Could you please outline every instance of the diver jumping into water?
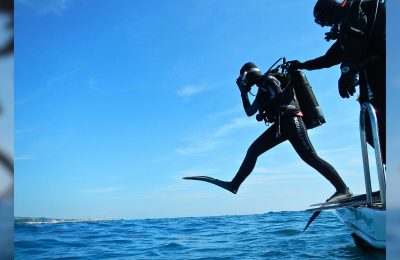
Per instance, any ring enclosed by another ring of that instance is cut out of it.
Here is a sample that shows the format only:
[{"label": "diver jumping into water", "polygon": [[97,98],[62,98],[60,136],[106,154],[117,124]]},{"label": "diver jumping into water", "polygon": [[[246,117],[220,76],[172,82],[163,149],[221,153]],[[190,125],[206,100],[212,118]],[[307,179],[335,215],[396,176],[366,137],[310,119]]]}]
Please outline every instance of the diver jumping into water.
[{"label": "diver jumping into water", "polygon": [[[309,139],[306,126],[302,119],[303,115],[293,89],[289,87],[283,88],[283,82],[280,81],[271,73],[262,74],[257,66],[253,62],[248,62],[241,67],[240,74],[236,82],[240,90],[243,106],[245,111],[248,116],[252,116],[259,112],[256,117],[258,121],[265,120],[273,124],[251,144],[241,165],[237,173],[231,181],[223,181],[205,176],[200,176],[184,177],[184,179],[204,181],[214,184],[236,194],[240,186],[253,170],[256,164],[257,158],[262,154],[279,144],[287,140],[291,143],[293,147],[302,160],[319,172],[322,175],[335,187],[336,191],[327,201],[335,201],[352,196],[350,190],[336,171],[330,164],[318,156]],[[253,85],[257,86],[258,90],[254,100],[251,104],[248,97],[248,93]]]}]

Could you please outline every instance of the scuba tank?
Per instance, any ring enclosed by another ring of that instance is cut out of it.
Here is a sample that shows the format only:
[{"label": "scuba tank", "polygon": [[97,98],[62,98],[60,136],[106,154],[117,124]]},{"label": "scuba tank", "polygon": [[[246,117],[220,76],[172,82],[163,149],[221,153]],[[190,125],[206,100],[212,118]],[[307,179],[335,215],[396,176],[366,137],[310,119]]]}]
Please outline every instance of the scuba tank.
[{"label": "scuba tank", "polygon": [[303,72],[295,70],[290,72],[291,81],[290,83],[293,87],[302,112],[304,116],[303,115],[303,120],[307,129],[311,129],[321,125],[326,122],[322,111],[316,99],[308,80]]},{"label": "scuba tank", "polygon": [[[277,60],[268,70],[265,74],[269,74],[275,77],[282,83],[286,86],[282,91],[287,91],[293,88],[295,95],[300,107],[300,111],[304,114],[302,118],[305,125],[307,129],[311,129],[326,123],[323,113],[314,94],[307,78],[303,72],[296,70],[289,70],[286,61],[285,56]],[[275,65],[282,60],[284,63],[274,68]]]}]

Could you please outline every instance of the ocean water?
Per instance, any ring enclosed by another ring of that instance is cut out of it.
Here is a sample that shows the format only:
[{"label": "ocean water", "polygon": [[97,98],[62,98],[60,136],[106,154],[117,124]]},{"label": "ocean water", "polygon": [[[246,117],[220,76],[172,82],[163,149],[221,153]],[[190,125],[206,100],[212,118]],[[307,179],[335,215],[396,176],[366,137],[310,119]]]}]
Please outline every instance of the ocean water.
[{"label": "ocean water", "polygon": [[90,221],[78,220],[60,220],[19,218],[15,219],[14,234],[14,259],[385,259],[385,251],[367,251],[355,245],[348,229],[330,212],[322,212],[306,232],[302,232],[311,212],[271,212],[265,214],[238,216],[202,217],[182,218],[127,220]]}]

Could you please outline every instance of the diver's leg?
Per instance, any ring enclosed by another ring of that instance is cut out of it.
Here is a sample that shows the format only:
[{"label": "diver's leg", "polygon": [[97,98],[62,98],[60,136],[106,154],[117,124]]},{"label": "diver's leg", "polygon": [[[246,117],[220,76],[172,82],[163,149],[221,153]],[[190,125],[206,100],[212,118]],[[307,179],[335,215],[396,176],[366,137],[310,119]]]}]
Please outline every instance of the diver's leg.
[{"label": "diver's leg", "polygon": [[[381,153],[382,159],[382,163],[386,165],[386,124],[385,105],[372,101],[371,103],[374,107],[377,119],[378,131]],[[373,136],[372,137],[371,125],[370,120],[368,114],[366,118],[365,127],[366,137],[367,143],[374,147]]]},{"label": "diver's leg", "polygon": [[230,183],[230,188],[231,192],[236,193],[243,182],[250,174],[254,168],[256,164],[257,158],[262,154],[280,143],[287,140],[283,134],[279,137],[277,137],[277,123],[274,123],[271,127],[267,129],[264,133],[255,140],[248,149],[245,157],[237,173]]},{"label": "diver's leg", "polygon": [[269,128],[259,137],[255,140],[249,148],[243,161],[237,173],[234,178],[230,181],[222,181],[211,177],[205,176],[195,176],[185,177],[182,179],[192,180],[196,180],[211,183],[215,185],[225,189],[235,194],[236,194],[241,184],[248,176],[251,173],[255,166],[258,156],[280,143],[287,140],[283,131],[282,135],[279,137],[276,136],[277,132],[277,126],[278,125],[274,124]]},{"label": "diver's leg", "polygon": [[[370,103],[374,106],[376,113],[378,124],[380,145],[383,163],[386,164],[386,73],[385,60],[383,59],[381,60],[377,60],[365,65],[364,69],[366,85],[372,91],[372,95],[369,98]],[[369,143],[373,146],[372,136],[369,129],[367,136]]]},{"label": "diver's leg", "polygon": [[382,159],[383,164],[386,164],[386,114],[385,110],[386,110],[385,106],[387,105],[383,104],[380,104],[372,103],[376,110],[376,112],[378,124],[379,138],[381,151]]},{"label": "diver's leg", "polygon": [[287,128],[292,130],[291,134],[288,138],[294,148],[303,161],[305,162],[316,170],[328,180],[336,189],[337,193],[346,193],[348,189],[346,185],[333,166],[318,156],[309,139],[306,128],[301,117],[293,117],[289,123],[290,125],[286,126]]}]

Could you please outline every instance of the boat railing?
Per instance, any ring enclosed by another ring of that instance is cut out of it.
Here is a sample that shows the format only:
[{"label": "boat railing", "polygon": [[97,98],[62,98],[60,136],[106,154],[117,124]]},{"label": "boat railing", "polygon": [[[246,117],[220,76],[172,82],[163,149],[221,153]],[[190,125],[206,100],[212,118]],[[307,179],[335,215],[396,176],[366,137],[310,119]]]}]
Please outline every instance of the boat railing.
[{"label": "boat railing", "polygon": [[370,103],[366,102],[361,105],[360,118],[360,131],[361,145],[363,161],[364,175],[366,191],[367,203],[369,207],[373,207],[372,189],[369,162],[367,145],[366,134],[366,121],[369,117],[372,135],[375,154],[375,158],[377,170],[382,208],[386,210],[386,187],[385,174],[383,166],[380,145],[378,124],[377,123],[377,119],[374,107]]}]

